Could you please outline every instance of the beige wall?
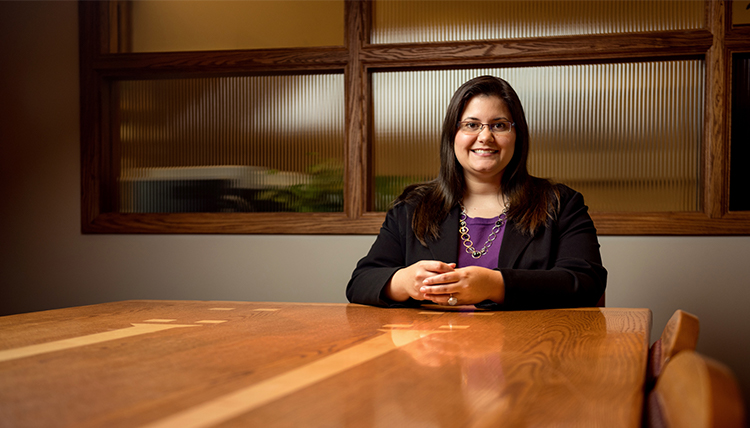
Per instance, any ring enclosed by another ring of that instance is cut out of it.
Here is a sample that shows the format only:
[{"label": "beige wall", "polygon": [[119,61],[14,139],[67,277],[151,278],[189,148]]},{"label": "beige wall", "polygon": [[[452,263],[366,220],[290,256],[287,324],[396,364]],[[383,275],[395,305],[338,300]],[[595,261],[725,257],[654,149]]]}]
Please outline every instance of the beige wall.
[{"label": "beige wall", "polygon": [[[80,230],[80,189],[77,13],[75,1],[36,2],[0,1],[0,314],[129,299],[180,299],[345,302],[344,287],[356,260],[368,250],[374,236],[311,236],[81,235]],[[750,320],[747,314],[750,292],[750,237],[632,237],[601,237],[603,256],[610,273],[607,301],[609,307],[650,307],[654,315],[652,341],[657,338],[673,310],[680,308],[694,313],[702,319],[699,351],[728,363],[741,379],[746,397],[750,396]]]}]

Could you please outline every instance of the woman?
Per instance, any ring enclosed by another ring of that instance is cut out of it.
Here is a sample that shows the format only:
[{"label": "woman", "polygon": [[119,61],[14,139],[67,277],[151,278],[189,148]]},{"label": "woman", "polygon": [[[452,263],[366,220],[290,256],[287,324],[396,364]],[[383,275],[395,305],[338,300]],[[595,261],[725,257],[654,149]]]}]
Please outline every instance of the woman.
[{"label": "woman", "polygon": [[378,237],[367,255],[358,264],[347,287],[349,302],[381,306],[417,306],[425,301],[442,305],[469,305],[497,309],[528,309],[595,306],[604,293],[607,272],[602,265],[596,231],[581,194],[565,186],[530,176],[527,170],[529,134],[524,112],[518,96],[506,81],[490,76],[481,76],[466,82],[453,94],[443,124],[441,144],[441,168],[436,180],[407,187],[388,212]]}]

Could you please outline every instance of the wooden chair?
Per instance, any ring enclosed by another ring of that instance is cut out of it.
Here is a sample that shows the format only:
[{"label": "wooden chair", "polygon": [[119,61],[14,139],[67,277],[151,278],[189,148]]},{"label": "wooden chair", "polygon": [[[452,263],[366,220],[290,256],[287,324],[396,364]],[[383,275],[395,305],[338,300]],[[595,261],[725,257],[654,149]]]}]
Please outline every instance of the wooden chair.
[{"label": "wooden chair", "polygon": [[694,351],[686,350],[675,355],[664,369],[658,379],[655,388],[650,393],[647,400],[645,424],[648,428],[741,428],[745,426],[745,415],[743,399],[736,379],[730,369],[721,363],[701,355]]},{"label": "wooden chair", "polygon": [[699,333],[699,319],[693,314],[677,309],[667,323],[659,339],[653,344],[649,350],[649,359],[646,382],[647,390],[650,390],[654,385],[660,374],[667,362],[679,352],[685,350],[695,350]]}]

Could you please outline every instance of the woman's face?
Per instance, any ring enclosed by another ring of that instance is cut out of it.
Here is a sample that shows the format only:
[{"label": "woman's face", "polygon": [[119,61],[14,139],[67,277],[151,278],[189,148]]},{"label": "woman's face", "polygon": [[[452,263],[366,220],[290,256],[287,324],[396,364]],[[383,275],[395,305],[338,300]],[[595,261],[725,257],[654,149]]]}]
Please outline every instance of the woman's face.
[{"label": "woman's face", "polygon": [[[464,171],[464,176],[467,181],[472,181],[500,183],[503,171],[513,158],[516,134],[515,129],[511,128],[510,132],[498,134],[491,132],[490,127],[485,125],[479,134],[467,134],[459,129],[454,138],[454,149],[456,157]],[[488,124],[504,121],[514,122],[510,112],[503,100],[496,96],[478,95],[467,102],[459,121],[473,121]]]}]

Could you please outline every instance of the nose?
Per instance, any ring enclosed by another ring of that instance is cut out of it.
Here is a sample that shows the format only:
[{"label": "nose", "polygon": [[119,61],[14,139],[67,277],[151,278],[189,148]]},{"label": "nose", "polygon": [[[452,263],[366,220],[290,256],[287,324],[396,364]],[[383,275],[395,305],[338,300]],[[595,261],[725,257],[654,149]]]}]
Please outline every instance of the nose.
[{"label": "nose", "polygon": [[492,139],[494,139],[494,135],[491,131],[488,125],[483,124],[478,135],[478,139],[481,141],[486,141]]}]

